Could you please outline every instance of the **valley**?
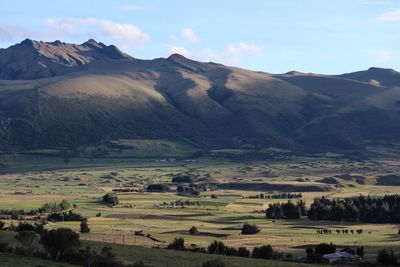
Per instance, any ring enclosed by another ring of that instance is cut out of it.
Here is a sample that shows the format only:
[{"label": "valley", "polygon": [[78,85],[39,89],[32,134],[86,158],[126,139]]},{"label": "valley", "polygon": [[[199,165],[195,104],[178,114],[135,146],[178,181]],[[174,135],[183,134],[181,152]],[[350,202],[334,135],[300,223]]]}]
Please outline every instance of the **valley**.
[{"label": "valley", "polygon": [[[177,237],[183,237],[187,247],[205,248],[216,239],[229,246],[249,248],[269,244],[278,251],[298,257],[304,256],[306,247],[326,242],[332,242],[340,248],[362,246],[365,250],[365,259],[374,260],[378,251],[383,247],[397,250],[400,246],[397,224],[379,224],[358,222],[314,221],[304,217],[295,220],[266,218],[265,211],[271,203],[286,203],[286,198],[266,198],[275,194],[299,194],[308,208],[315,198],[323,196],[331,199],[364,195],[378,196],[400,194],[400,188],[397,183],[400,161],[388,156],[370,159],[350,158],[335,153],[300,155],[294,155],[290,152],[269,148],[268,158],[261,159],[259,155],[241,150],[222,150],[202,151],[201,156],[195,156],[200,152],[189,145],[158,140],[124,140],[135,147],[117,152],[110,151],[95,158],[86,158],[85,153],[65,159],[54,155],[55,151],[34,151],[24,154],[5,155],[0,158],[2,165],[0,178],[0,209],[34,210],[46,203],[66,200],[75,206],[71,209],[86,218],[90,227],[90,233],[80,235],[83,242],[100,242],[114,246],[158,248],[164,248]],[[173,176],[188,175],[195,177],[191,185],[207,188],[197,194],[181,194],[176,191],[180,183],[172,182]],[[45,229],[70,228],[79,233],[80,221],[48,222]],[[256,224],[261,231],[253,236],[240,234],[243,223]],[[107,193],[116,193],[120,203],[112,207],[104,204],[101,197]],[[163,184],[169,187],[166,192],[146,192],[148,184]],[[26,222],[34,223],[38,221],[34,216],[22,216]],[[189,233],[191,226],[198,227],[199,233],[195,235]],[[6,225],[17,224],[19,220],[5,219]],[[154,263],[152,259],[137,256],[149,265]],[[337,233],[336,230],[355,231],[347,234]],[[319,234],[324,230],[331,230],[331,234]],[[354,233],[362,228],[363,234]],[[155,154],[164,156],[155,158]],[[296,202],[298,198],[290,200]]]}]

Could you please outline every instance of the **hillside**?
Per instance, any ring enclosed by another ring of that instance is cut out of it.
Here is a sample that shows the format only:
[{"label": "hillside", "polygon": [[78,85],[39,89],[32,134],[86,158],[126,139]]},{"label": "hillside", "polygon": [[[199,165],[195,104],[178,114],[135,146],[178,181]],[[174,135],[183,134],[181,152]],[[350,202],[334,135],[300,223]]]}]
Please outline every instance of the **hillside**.
[{"label": "hillside", "polygon": [[376,142],[389,144],[400,141],[400,91],[395,86],[399,85],[397,73],[392,70],[374,69],[358,73],[332,76],[292,72],[279,75],[245,70],[213,63],[197,62],[176,54],[169,57],[150,60],[133,59],[114,46],[107,46],[92,40],[79,45],[56,42],[49,43],[26,40],[21,43],[0,51],[0,101],[0,148],[4,151],[9,151],[48,147],[74,147],[120,139],[162,139],[183,141],[199,147],[210,148],[237,147],[278,147],[301,151],[322,151],[362,149],[368,144]]}]

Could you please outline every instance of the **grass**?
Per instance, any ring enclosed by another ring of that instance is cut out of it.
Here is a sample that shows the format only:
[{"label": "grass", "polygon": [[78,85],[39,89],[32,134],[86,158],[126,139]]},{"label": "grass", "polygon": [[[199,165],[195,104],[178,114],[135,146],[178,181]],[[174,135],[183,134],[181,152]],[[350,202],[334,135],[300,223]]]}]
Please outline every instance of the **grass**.
[{"label": "grass", "polygon": [[8,253],[0,253],[0,258],[1,266],[4,267],[22,267],[20,266],[27,267],[72,267],[76,265],[72,265],[64,263],[59,263],[48,260],[45,260],[37,258],[24,256],[17,255],[13,255]]},{"label": "grass", "polygon": [[[192,267],[201,266],[202,263],[208,260],[215,259],[219,259],[227,265],[225,266],[240,267],[262,267],[277,266],[284,267],[307,266],[311,265],[287,262],[276,262],[272,260],[253,259],[249,258],[231,257],[190,252],[151,248],[113,244],[106,244],[110,246],[117,255],[119,259],[133,263],[135,262],[142,261],[148,266],[161,267],[173,266]],[[72,265],[57,263],[47,260],[36,259],[38,258],[16,256],[4,253],[0,253],[0,259],[6,264],[1,266],[11,267],[18,266],[52,266],[67,267]],[[104,243],[91,241],[83,241],[82,244],[83,247],[89,246],[93,249],[99,251],[106,245]],[[0,241],[15,242],[13,238],[14,233],[10,232],[1,232]],[[318,265],[312,265],[313,266],[318,267]]]},{"label": "grass", "polygon": [[[304,246],[326,242],[332,242],[342,246],[365,245],[367,256],[372,259],[381,247],[400,248],[400,239],[397,234],[399,225],[380,224],[347,223],[303,220],[267,220],[262,210],[266,209],[270,203],[285,201],[281,199],[250,199],[245,198],[262,192],[241,189],[209,191],[202,193],[200,197],[190,197],[178,196],[173,193],[117,193],[121,203],[113,208],[103,205],[99,200],[104,193],[131,184],[143,188],[149,183],[161,182],[169,183],[174,174],[189,172],[206,178],[213,183],[237,183],[246,182],[259,183],[304,184],[318,185],[321,178],[347,173],[365,176],[367,182],[364,186],[351,181],[341,180],[341,189],[325,192],[302,192],[305,201],[308,206],[316,196],[343,197],[365,194],[381,195],[385,194],[400,193],[400,187],[392,186],[377,186],[371,182],[375,176],[388,172],[397,172],[399,163],[393,160],[376,164],[374,160],[358,162],[334,157],[299,157],[295,159],[270,161],[264,160],[237,162],[223,158],[203,157],[191,163],[181,159],[174,162],[162,162],[157,159],[130,158],[86,159],[72,159],[68,165],[59,159],[46,157],[41,158],[16,155],[9,158],[0,158],[0,162],[7,162],[0,179],[0,208],[37,209],[45,203],[67,199],[78,206],[74,209],[87,218],[92,232],[86,238],[103,238],[110,243],[122,243],[123,235],[127,244],[149,246],[154,245],[148,238],[138,239],[133,243],[132,239],[134,231],[141,230],[162,242],[156,245],[164,246],[176,237],[184,237],[187,245],[195,244],[201,247],[205,247],[217,238],[230,246],[245,246],[249,248],[266,244],[270,244],[278,250],[297,255],[304,255]],[[364,235],[318,235],[317,229],[364,229]],[[261,230],[259,234],[246,236],[240,234],[240,229],[244,222],[255,223]],[[183,207],[165,207],[160,204],[173,202],[179,200],[190,200],[200,204]],[[68,227],[79,231],[79,222],[49,223],[48,228]],[[189,235],[188,230],[194,225],[204,234],[198,235]],[[157,250],[157,254],[168,256],[164,250]],[[143,143],[145,149],[152,145]],[[129,145],[134,146],[138,144],[130,141]],[[297,178],[302,178],[306,182],[299,182]],[[95,217],[100,212],[102,217]],[[16,191],[24,194],[15,194]]]}]

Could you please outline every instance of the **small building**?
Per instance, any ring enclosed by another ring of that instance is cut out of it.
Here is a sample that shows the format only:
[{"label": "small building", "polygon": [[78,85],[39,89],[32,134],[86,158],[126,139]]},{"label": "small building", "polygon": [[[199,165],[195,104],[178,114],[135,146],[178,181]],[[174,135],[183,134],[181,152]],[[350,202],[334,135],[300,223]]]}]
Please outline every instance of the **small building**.
[{"label": "small building", "polygon": [[342,252],[337,252],[329,254],[326,254],[322,256],[323,258],[324,259],[330,263],[335,263],[339,262],[346,263],[353,263],[359,260],[358,256],[353,255],[344,251],[340,251]]}]

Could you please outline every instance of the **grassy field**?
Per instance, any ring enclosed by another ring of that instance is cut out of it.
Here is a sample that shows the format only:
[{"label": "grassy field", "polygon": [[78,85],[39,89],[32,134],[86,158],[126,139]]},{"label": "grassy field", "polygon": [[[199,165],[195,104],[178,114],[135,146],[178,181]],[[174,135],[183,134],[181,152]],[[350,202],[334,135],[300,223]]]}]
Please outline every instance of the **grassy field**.
[{"label": "grassy field", "polygon": [[32,257],[23,257],[18,255],[14,255],[7,253],[0,253],[0,258],[1,266],[4,267],[22,267],[20,266],[27,267],[73,267],[76,265],[72,265],[63,263],[59,263],[48,260],[44,260]]},{"label": "grassy field", "polygon": [[[225,266],[240,267],[266,267],[281,266],[279,267],[311,266],[306,264],[294,263],[270,260],[252,259],[236,257],[231,257],[199,253],[185,252],[136,246],[121,245],[115,244],[106,244],[110,246],[120,259],[132,263],[142,261],[144,262],[146,266],[163,267],[171,267],[175,266],[186,267],[194,267],[201,266],[202,263],[212,259],[219,259],[227,265]],[[57,263],[52,261],[36,259],[36,258],[16,256],[4,253],[0,253],[0,260],[4,261],[6,265],[0,265],[13,267],[16,266],[48,266],[67,267],[72,265]],[[83,241],[82,247],[90,246],[93,249],[99,251],[104,247],[104,243],[89,241]],[[9,232],[1,232],[0,241],[4,241],[12,243],[14,234]],[[317,267],[320,265],[311,265]]]},{"label": "grassy field", "polygon": [[[189,150],[189,148],[165,144],[171,151],[158,158],[113,157],[96,159],[80,158],[71,158],[67,164],[62,159],[48,156],[14,155],[0,158],[2,165],[0,179],[0,209],[11,208],[30,210],[38,208],[46,202],[54,202],[66,199],[77,206],[73,209],[87,218],[91,229],[90,234],[81,235],[86,242],[99,241],[115,244],[145,247],[164,247],[176,237],[184,237],[187,246],[207,247],[213,240],[221,240],[227,245],[237,247],[244,246],[251,249],[255,246],[270,244],[278,250],[295,255],[304,255],[305,246],[326,242],[336,243],[339,247],[365,245],[367,258],[374,258],[377,251],[384,246],[400,250],[399,225],[337,222],[325,221],[311,221],[305,218],[300,220],[267,220],[264,211],[270,203],[288,201],[281,199],[257,199],[248,197],[263,193],[267,194],[280,191],[301,192],[308,206],[316,196],[337,197],[356,196],[362,194],[378,195],[400,193],[400,186],[376,185],[376,176],[397,173],[399,169],[400,161],[390,159],[368,160],[358,161],[342,158],[335,154],[320,155],[312,157],[296,157],[261,160],[234,160],[224,157],[211,156],[198,158],[172,157],[177,150]],[[162,193],[133,192],[117,194],[121,203],[114,207],[105,206],[100,200],[102,195],[115,189],[128,188],[141,190],[151,183],[162,183],[169,184],[173,190],[177,186],[170,182],[175,174],[194,174],[215,187],[204,192],[198,197],[178,196],[174,192]],[[333,233],[337,229],[363,229],[364,234],[343,235],[334,233],[329,235],[317,234],[317,230],[330,229]],[[261,231],[255,235],[241,235],[240,228],[246,222],[257,224]],[[69,227],[79,231],[79,222],[48,223],[47,228]],[[192,201],[194,205],[170,206],[171,202],[180,201]],[[189,235],[188,230],[195,225],[200,231],[200,235]],[[121,141],[126,146],[139,146],[135,142]],[[142,230],[145,236],[135,236],[134,231]],[[234,185],[234,189],[223,189],[226,184]],[[157,250],[157,255],[164,253],[174,253]],[[155,144],[140,144],[146,148]],[[147,238],[149,234],[153,239]]]}]

